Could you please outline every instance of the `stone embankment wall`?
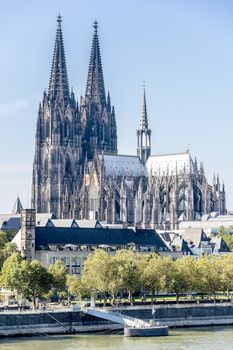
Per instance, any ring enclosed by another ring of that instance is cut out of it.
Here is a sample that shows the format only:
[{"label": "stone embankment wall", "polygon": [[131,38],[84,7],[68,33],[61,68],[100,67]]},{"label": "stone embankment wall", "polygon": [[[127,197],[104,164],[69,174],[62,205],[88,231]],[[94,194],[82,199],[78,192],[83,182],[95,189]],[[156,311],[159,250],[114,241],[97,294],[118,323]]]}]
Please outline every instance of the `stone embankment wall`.
[{"label": "stone embankment wall", "polygon": [[[222,303],[220,304],[210,304],[170,305],[169,304],[163,305],[159,305],[140,307],[135,306],[135,307],[118,308],[118,311],[124,314],[129,316],[148,320],[153,319],[166,324],[172,327],[184,327],[216,325],[222,325],[233,324],[233,304],[229,303]],[[152,316],[152,310],[154,307],[154,313]]]},{"label": "stone embankment wall", "polygon": [[122,325],[117,325],[105,320],[100,319],[93,316],[87,315],[80,312],[65,311],[59,312],[29,312],[8,312],[0,313],[0,337],[35,335],[60,334],[68,334],[90,332],[96,332],[109,330],[122,329]]}]

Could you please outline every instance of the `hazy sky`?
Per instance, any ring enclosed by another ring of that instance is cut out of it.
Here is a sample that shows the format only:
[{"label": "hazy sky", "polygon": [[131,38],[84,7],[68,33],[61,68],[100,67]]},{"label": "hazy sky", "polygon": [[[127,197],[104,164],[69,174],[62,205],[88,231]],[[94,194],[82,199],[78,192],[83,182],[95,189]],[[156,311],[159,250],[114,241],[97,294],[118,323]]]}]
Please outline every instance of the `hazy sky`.
[{"label": "hazy sky", "polygon": [[0,212],[10,212],[18,193],[24,206],[28,205],[30,196],[32,165],[35,140],[35,130],[38,107],[44,90],[48,85],[56,28],[56,16],[61,13],[63,20],[62,24],[70,86],[72,86],[77,97],[85,90],[85,86],[93,28],[92,24],[94,19],[99,20],[99,33],[106,89],[110,90],[112,102],[115,106],[118,129],[118,140],[119,152],[134,154],[136,146],[136,131],[139,121],[143,79],[146,83],[146,87],[149,122],[152,132],[152,153],[168,153],[183,152],[190,146],[192,156],[197,156],[198,161],[203,161],[208,178],[211,183],[215,171],[225,182],[227,194],[227,208],[233,210],[233,19],[233,2],[225,0],[110,0],[33,0],[0,0],[0,124],[1,128],[0,147]]}]

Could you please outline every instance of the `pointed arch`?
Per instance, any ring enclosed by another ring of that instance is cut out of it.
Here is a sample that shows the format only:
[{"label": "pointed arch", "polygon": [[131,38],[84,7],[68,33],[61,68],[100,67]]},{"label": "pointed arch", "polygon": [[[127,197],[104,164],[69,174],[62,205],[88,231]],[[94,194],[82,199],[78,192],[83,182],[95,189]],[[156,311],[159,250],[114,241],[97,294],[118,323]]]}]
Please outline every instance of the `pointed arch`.
[{"label": "pointed arch", "polygon": [[68,119],[66,116],[64,124],[64,136],[65,138],[69,138],[70,132],[70,124]]},{"label": "pointed arch", "polygon": [[48,156],[47,158],[47,155],[44,161],[44,176],[47,177],[48,177],[49,173]]},{"label": "pointed arch", "polygon": [[48,138],[50,137],[50,123],[49,119],[46,119],[45,124],[45,137]]},{"label": "pointed arch", "polygon": [[67,175],[71,175],[72,173],[72,166],[71,162],[70,157],[67,153],[66,155],[65,160],[65,174]]}]

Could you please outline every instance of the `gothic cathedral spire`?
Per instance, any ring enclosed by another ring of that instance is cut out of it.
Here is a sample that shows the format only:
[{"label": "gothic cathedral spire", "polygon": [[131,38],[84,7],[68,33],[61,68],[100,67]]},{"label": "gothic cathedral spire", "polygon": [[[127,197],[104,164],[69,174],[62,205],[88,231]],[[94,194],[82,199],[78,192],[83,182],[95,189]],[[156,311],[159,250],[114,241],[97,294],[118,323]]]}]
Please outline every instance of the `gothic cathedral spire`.
[{"label": "gothic cathedral spire", "polygon": [[117,133],[116,120],[114,110],[111,105],[110,94],[106,99],[102,66],[98,33],[98,25],[96,19],[94,22],[94,32],[89,63],[86,87],[85,98],[83,101],[83,110],[85,113],[85,121],[84,140],[85,138],[84,147],[84,154],[87,153],[88,160],[93,160],[95,154],[103,152],[113,154],[117,154]]},{"label": "gothic cathedral spire", "polygon": [[58,22],[54,50],[52,64],[48,95],[51,102],[57,100],[65,106],[67,105],[70,96],[69,91],[69,87],[65,55],[61,25],[62,20],[60,14],[57,18],[57,24]]},{"label": "gothic cathedral spire", "polygon": [[142,107],[140,121],[139,129],[137,131],[137,154],[144,165],[151,153],[151,131],[148,127],[148,120],[146,102],[145,86],[143,86],[143,92]]},{"label": "gothic cathedral spire", "polygon": [[57,28],[50,80],[48,94],[44,93],[43,100],[39,107],[37,122],[36,142],[34,162],[33,167],[32,190],[32,207],[36,209],[38,213],[45,212],[53,212],[57,218],[69,218],[75,210],[76,206],[76,202],[72,202],[73,195],[81,183],[80,176],[82,173],[82,137],[79,128],[79,113],[73,92],[70,96],[65,56],[61,26],[61,16],[59,15],[57,19]]},{"label": "gothic cathedral spire", "polygon": [[142,106],[140,122],[140,129],[148,129],[148,119],[147,112],[146,99],[145,88],[145,84],[143,87],[143,91]]},{"label": "gothic cathedral spire", "polygon": [[95,20],[93,25],[94,29],[94,33],[93,38],[90,58],[88,72],[86,87],[86,98],[91,102],[97,103],[103,109],[106,104],[106,100],[104,82],[103,73],[101,60],[101,56],[99,44],[98,33],[98,24],[96,20]]}]

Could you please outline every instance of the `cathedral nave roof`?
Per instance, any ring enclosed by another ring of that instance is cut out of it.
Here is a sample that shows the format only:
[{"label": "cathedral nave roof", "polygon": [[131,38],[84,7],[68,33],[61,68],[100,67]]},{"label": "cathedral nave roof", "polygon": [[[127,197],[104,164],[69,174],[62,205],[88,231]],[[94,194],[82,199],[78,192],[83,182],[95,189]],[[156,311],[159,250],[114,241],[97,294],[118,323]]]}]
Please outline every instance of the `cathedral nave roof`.
[{"label": "cathedral nave roof", "polygon": [[153,155],[149,157],[147,161],[146,166],[148,172],[148,174],[151,170],[153,174],[156,173],[157,175],[161,175],[165,174],[172,175],[176,173],[176,170],[179,174],[181,172],[192,173],[193,171],[194,166],[193,165],[193,161],[189,152],[184,152],[186,153],[167,154],[161,155]]}]

